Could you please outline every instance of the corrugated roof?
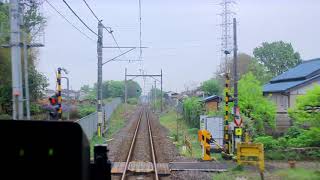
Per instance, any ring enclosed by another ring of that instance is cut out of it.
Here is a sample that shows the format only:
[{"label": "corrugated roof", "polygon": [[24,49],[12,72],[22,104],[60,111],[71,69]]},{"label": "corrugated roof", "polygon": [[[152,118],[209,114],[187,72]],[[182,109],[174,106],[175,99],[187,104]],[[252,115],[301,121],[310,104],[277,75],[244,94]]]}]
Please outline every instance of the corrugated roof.
[{"label": "corrugated roof", "polygon": [[206,102],[211,100],[218,99],[222,99],[220,97],[216,95],[211,95],[213,96],[209,96],[203,99],[202,101]]},{"label": "corrugated roof", "polygon": [[286,82],[273,83],[269,83],[265,85],[264,86],[263,88],[263,92],[282,92],[287,90],[298,85],[304,81],[304,80],[300,81],[296,81]]},{"label": "corrugated roof", "polygon": [[304,80],[294,81],[283,82],[273,83],[269,83],[265,85],[264,84],[263,91],[264,93],[277,92],[283,92],[295,87],[302,84],[306,83],[315,79],[316,79],[320,78],[320,74],[316,76]]},{"label": "corrugated roof", "polygon": [[308,78],[308,76],[317,71],[320,70],[320,58],[316,58],[318,59],[307,60],[309,61],[303,61],[303,63],[289,70],[274,78],[269,82],[273,83],[282,81],[299,80],[304,80]]}]

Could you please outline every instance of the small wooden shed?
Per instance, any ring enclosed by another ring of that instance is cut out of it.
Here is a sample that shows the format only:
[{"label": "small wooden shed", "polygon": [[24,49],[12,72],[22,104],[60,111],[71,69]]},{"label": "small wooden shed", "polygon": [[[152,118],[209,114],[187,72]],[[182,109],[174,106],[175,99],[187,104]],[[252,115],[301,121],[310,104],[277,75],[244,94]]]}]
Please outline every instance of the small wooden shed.
[{"label": "small wooden shed", "polygon": [[207,97],[203,99],[204,105],[205,103],[205,108],[207,112],[212,111],[218,111],[219,109],[219,105],[222,100],[222,98],[221,97],[216,95],[212,95],[212,96]]}]

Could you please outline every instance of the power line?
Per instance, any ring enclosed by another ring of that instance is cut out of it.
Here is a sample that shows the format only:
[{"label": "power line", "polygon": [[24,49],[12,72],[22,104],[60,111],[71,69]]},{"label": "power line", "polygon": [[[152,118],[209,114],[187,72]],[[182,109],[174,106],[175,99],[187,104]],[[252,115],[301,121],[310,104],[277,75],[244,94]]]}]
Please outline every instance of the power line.
[{"label": "power line", "polygon": [[91,38],[77,27],[71,22],[61,13],[47,0],[45,0],[48,5],[53,9],[67,22],[74,28],[83,35],[87,38],[92,41],[95,41]]},{"label": "power line", "polygon": [[114,41],[120,52],[122,52],[121,48],[119,46],[118,42],[117,42],[113,33],[112,31],[111,33],[110,33]]},{"label": "power line", "polygon": [[87,29],[91,31],[91,32],[97,36],[99,35],[91,29],[77,14],[75,12],[69,5],[65,0],[62,1],[66,4],[70,11],[72,11],[73,14],[77,17],[79,21],[81,21],[82,24],[87,27]]},{"label": "power line", "polygon": [[83,0],[83,1],[86,5],[93,15],[97,20],[97,21],[101,21],[100,20],[94,12],[90,7],[86,1],[87,0]]},{"label": "power line", "polygon": [[[120,48],[118,43],[117,40],[116,40],[112,30],[110,27],[106,27],[104,24],[103,27],[108,33],[110,33],[114,41],[120,52],[121,54],[122,52],[121,48]],[[86,5],[87,7],[91,12],[95,18],[99,21],[100,21],[100,20],[94,12],[90,7],[88,3],[87,4],[86,0],[83,0],[83,1]]]},{"label": "power line", "polygon": [[[123,53],[113,33],[113,29],[112,31],[111,27],[106,27],[106,26],[102,24],[104,29],[110,34],[111,34],[112,38],[116,45],[119,50],[120,53]],[[95,13],[91,8],[87,2],[85,1],[87,0],[83,0],[83,1],[86,5],[89,10],[90,10],[93,15],[97,20],[97,21],[101,21]],[[141,50],[141,41],[140,43],[140,52]],[[141,37],[140,38],[141,40]]]},{"label": "power line", "polygon": [[[139,34],[140,32],[140,39],[139,37],[140,41],[140,47],[142,46],[142,38],[141,23],[141,19],[142,21],[141,14],[141,0],[139,0],[139,19],[140,27],[139,32],[140,30]],[[140,48],[140,54],[139,59],[141,59],[142,55],[142,49]]]}]

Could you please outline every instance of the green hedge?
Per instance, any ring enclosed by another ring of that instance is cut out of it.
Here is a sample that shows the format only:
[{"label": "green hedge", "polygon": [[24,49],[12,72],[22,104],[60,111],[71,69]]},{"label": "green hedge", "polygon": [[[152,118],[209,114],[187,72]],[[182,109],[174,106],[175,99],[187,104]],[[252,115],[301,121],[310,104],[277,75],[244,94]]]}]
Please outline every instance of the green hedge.
[{"label": "green hedge", "polygon": [[80,105],[79,107],[78,105],[78,110],[79,118],[85,117],[86,116],[96,111],[96,106],[92,105]]},{"label": "green hedge", "polygon": [[307,130],[302,129],[298,127],[292,126],[288,131],[285,136],[278,138],[274,138],[271,136],[260,136],[255,138],[254,142],[264,143],[265,155],[267,159],[276,160],[288,159],[303,160],[309,160],[307,159],[313,160],[320,159],[320,128],[316,128],[314,127]]}]

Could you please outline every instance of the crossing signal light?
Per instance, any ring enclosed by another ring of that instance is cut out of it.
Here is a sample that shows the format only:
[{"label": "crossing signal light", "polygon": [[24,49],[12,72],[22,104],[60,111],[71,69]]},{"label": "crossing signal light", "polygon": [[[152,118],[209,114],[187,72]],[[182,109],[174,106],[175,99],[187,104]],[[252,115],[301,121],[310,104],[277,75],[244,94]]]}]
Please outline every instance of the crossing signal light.
[{"label": "crossing signal light", "polygon": [[56,95],[52,95],[54,96],[49,97],[49,100],[50,104],[52,107],[49,113],[49,114],[51,118],[52,119],[56,119],[58,115],[59,108],[58,99]]},{"label": "crossing signal light", "polygon": [[57,97],[55,96],[51,96],[50,98],[49,96],[49,101],[51,105],[56,105],[58,101]]}]

